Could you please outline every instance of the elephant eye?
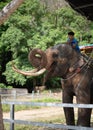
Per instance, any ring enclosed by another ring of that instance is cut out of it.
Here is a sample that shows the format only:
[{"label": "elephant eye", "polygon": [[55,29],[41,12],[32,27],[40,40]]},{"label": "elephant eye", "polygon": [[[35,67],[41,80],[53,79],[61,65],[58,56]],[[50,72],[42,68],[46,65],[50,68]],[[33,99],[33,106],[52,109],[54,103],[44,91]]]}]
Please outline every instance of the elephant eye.
[{"label": "elephant eye", "polygon": [[53,53],[52,57],[54,58],[58,58],[58,54],[54,53]]}]

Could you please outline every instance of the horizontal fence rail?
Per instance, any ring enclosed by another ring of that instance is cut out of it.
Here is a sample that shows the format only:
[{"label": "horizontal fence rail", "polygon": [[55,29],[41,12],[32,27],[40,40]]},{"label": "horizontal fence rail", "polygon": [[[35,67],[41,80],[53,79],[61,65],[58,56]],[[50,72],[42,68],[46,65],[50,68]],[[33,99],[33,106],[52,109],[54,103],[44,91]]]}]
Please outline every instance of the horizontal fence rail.
[{"label": "horizontal fence rail", "polygon": [[[61,128],[62,130],[62,128],[66,129],[79,130],[93,130],[93,128],[86,127],[74,126],[68,125],[58,124],[54,124],[50,123],[52,124],[49,123],[37,122],[26,121],[20,120],[19,120],[14,120],[13,123],[19,124],[30,125],[37,126],[41,127],[39,126],[43,127],[52,128],[57,128],[55,129]],[[8,119],[4,119],[5,122],[10,122],[12,121]],[[14,128],[10,129],[13,130],[13,129]]]},{"label": "horizontal fence rail", "polygon": [[93,104],[77,104],[63,103],[48,103],[40,102],[42,103],[38,102],[26,102],[12,101],[2,101],[2,104],[17,105],[24,105],[37,106],[41,106],[54,107],[68,107],[72,108],[70,107],[75,108],[93,108]]},{"label": "horizontal fence rail", "polygon": [[24,105],[35,106],[39,106],[54,107],[68,107],[72,108],[70,107],[77,108],[93,108],[93,105],[91,104],[75,104],[61,103],[46,103],[42,102],[44,103],[40,102],[42,103],[38,102],[26,102],[12,101],[2,101],[2,104],[6,104],[10,105],[10,119],[4,119],[5,122],[10,122],[10,130],[14,130],[14,125],[15,123],[19,124],[32,125],[37,126],[41,126],[49,128],[62,128],[76,130],[93,130],[93,128],[89,127],[72,126],[70,125],[57,124],[53,124],[40,122],[35,122],[20,120],[15,120],[14,117],[14,106],[17,105]]}]

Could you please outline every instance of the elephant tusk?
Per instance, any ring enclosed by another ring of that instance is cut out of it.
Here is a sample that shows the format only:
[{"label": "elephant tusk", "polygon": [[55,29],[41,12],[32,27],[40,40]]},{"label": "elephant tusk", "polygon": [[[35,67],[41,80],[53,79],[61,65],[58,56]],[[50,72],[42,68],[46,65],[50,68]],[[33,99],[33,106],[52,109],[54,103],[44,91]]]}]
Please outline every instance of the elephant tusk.
[{"label": "elephant tusk", "polygon": [[42,69],[38,71],[38,69],[37,68],[30,71],[23,71],[17,68],[13,65],[12,64],[12,68],[14,71],[23,75],[30,76],[38,76],[44,73],[46,70],[47,69],[43,68]]},{"label": "elephant tusk", "polygon": [[[29,71],[24,71],[27,73],[34,73],[38,71],[37,67],[36,69],[33,69]],[[18,71],[16,70],[20,71],[16,66],[12,65],[12,69],[15,71]]]}]

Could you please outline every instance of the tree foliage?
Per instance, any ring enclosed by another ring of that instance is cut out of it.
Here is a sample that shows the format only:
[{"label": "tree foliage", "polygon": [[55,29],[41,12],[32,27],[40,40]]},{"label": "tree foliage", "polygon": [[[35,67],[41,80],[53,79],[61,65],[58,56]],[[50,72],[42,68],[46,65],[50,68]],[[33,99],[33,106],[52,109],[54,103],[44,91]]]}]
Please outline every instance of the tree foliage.
[{"label": "tree foliage", "polygon": [[[8,85],[12,85],[17,86],[15,85],[20,85],[22,86],[27,85],[27,80],[28,82],[29,78],[32,84],[33,78],[31,77],[26,77],[18,74],[13,71],[11,67],[12,65],[11,61],[13,60],[20,69],[27,70],[32,68],[31,64],[28,61],[28,55],[30,48],[42,48],[40,49],[45,50],[49,47],[61,42],[65,42],[67,38],[67,32],[71,30],[72,30],[77,33],[76,34],[76,38],[80,38],[80,36],[87,35],[87,31],[85,31],[89,29],[90,22],[89,22],[83,17],[69,7],[65,7],[57,9],[53,11],[51,11],[40,2],[40,0],[26,0],[13,14],[4,24],[5,25],[0,26],[0,71],[1,73],[0,78],[0,82]],[[1,2],[3,3],[0,3],[0,8],[2,8],[3,7],[5,3]]]}]

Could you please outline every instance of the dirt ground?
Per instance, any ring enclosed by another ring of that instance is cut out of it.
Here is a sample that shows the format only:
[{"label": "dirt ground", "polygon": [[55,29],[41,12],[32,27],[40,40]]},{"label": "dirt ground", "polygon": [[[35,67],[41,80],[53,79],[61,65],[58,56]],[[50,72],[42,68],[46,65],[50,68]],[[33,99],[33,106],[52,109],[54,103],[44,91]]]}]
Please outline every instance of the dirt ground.
[{"label": "dirt ground", "polygon": [[[55,107],[45,107],[38,109],[24,110],[16,112],[15,113],[15,119],[18,120],[28,120],[35,121],[44,120],[42,121],[47,120],[48,121],[56,118],[57,117],[62,117],[63,118],[64,117],[63,108]],[[10,113],[3,113],[3,118],[5,118],[9,119],[10,117]]]},{"label": "dirt ground", "polygon": [[[65,123],[64,111],[63,113],[63,108],[59,107],[42,107],[38,108],[31,108],[31,110],[23,110],[15,112],[15,115],[14,116],[15,120],[20,120],[31,121],[40,122],[51,123],[55,123],[59,124],[57,123],[65,124],[64,121]],[[59,93],[52,93],[52,94],[48,96],[49,99],[49,96],[51,97],[50,98],[54,98],[53,97],[57,99],[61,99],[62,94],[61,92]],[[38,127],[39,128],[35,127],[33,127],[33,130],[56,130],[60,130],[61,129],[56,129],[48,128]],[[29,95],[26,97],[17,98],[17,101],[29,101],[30,98],[30,102],[31,100],[31,96],[29,97]],[[10,113],[4,112],[3,114],[3,118],[6,119],[10,119]],[[42,96],[39,96],[40,99],[42,99]],[[61,130],[64,130],[62,128]],[[30,129],[32,130],[32,128]],[[20,105],[19,106],[20,108]]]},{"label": "dirt ground", "polygon": [[[65,121],[63,110],[63,108],[53,107],[45,107],[38,109],[24,110],[16,112],[15,113],[15,119],[18,120],[34,121],[39,122],[52,123],[56,123],[63,122],[60,124],[66,124],[64,123]],[[63,129],[55,129],[44,127],[36,127],[32,126],[34,127],[30,128],[30,130],[65,130]],[[3,116],[4,120],[5,118],[8,119],[10,118],[10,113],[4,113]]]}]

